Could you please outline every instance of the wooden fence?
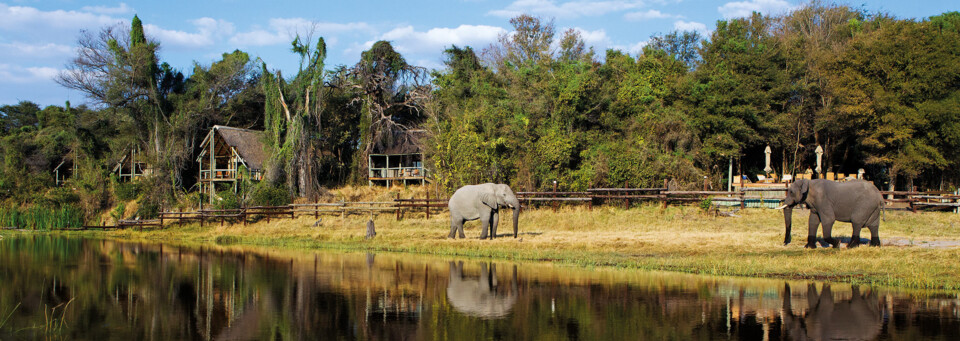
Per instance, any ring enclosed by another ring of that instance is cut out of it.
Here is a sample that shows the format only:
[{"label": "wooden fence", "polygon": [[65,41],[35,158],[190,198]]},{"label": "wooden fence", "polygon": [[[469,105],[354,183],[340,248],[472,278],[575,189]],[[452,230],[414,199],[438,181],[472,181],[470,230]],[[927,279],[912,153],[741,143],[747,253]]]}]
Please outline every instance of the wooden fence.
[{"label": "wooden fence", "polygon": [[[182,225],[186,223],[198,222],[202,225],[209,223],[218,223],[222,226],[226,222],[246,224],[253,219],[267,220],[303,216],[312,216],[319,219],[321,215],[338,215],[342,217],[352,214],[372,214],[393,213],[399,221],[408,213],[414,214],[422,212],[427,218],[447,207],[447,198],[432,198],[428,195],[423,198],[401,198],[397,196],[393,201],[367,202],[347,202],[296,204],[281,206],[262,206],[216,210],[211,209],[185,212],[161,212],[158,219],[146,220],[121,220],[114,226],[84,226],[83,229],[94,228],[133,228],[142,229],[146,227],[162,228],[168,224]],[[523,207],[550,205],[555,212],[561,204],[586,204],[591,210],[594,205],[621,204],[628,208],[633,202],[647,201],[660,202],[664,207],[672,203],[708,202],[715,207],[723,206],[745,208],[761,207],[773,208],[782,204],[787,187],[743,188],[738,191],[671,191],[664,187],[658,188],[595,188],[580,192],[570,191],[557,191],[555,186],[553,191],[529,192],[516,192]],[[951,209],[960,214],[960,192],[936,192],[881,191],[890,209],[908,209],[916,213],[920,208],[932,209]],[[906,206],[901,208],[893,205]]]}]

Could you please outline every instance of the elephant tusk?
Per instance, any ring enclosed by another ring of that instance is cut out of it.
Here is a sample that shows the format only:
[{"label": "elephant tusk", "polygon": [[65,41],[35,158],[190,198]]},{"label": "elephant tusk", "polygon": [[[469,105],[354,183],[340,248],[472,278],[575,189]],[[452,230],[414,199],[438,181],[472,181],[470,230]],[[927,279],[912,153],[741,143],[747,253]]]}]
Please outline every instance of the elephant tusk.
[{"label": "elephant tusk", "polygon": [[781,206],[774,208],[777,210],[781,210],[787,207],[787,205],[785,204]]}]

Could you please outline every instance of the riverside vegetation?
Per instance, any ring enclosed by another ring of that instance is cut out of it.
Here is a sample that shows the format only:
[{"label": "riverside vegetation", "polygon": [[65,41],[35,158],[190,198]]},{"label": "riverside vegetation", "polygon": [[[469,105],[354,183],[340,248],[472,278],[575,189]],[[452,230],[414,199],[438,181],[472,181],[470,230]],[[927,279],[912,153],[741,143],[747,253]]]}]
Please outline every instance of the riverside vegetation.
[{"label": "riverside vegetation", "polygon": [[[714,188],[725,188],[726,169],[732,161],[740,174],[763,174],[765,146],[772,148],[771,165],[777,174],[800,173],[815,164],[817,146],[823,147],[823,170],[851,174],[861,168],[880,187],[956,190],[960,174],[960,53],[960,12],[949,12],[916,19],[814,1],[778,16],[754,15],[717,21],[707,37],[695,32],[674,32],[653,36],[641,51],[593,51],[575,29],[559,32],[551,19],[520,15],[508,21],[515,34],[505,34],[488,46],[448,46],[443,53],[443,67],[433,71],[410,64],[388,41],[375,42],[354,65],[327,65],[325,40],[306,31],[292,35],[290,58],[301,61],[297,73],[283,74],[270,61],[257,59],[240,50],[224,53],[219,60],[181,71],[162,61],[158,42],[145,35],[142,22],[134,16],[129,27],[109,26],[97,31],[78,32],[78,55],[58,77],[59,84],[85,93],[88,104],[42,107],[27,101],[0,107],[0,201],[6,207],[77,207],[92,225],[114,217],[151,219],[162,209],[192,208],[211,199],[196,192],[199,146],[212,125],[225,125],[264,131],[264,181],[217,188],[214,201],[223,206],[281,204],[300,198],[318,200],[326,189],[366,183],[368,154],[416,144],[425,154],[424,164],[444,195],[463,185],[488,182],[505,183],[522,190],[548,190],[556,180],[561,191],[620,186],[653,187],[670,177],[682,187],[701,187],[705,179]],[[124,185],[109,172],[134,147],[152,172],[137,185]],[[53,178],[54,168],[67,179],[59,186]]]},{"label": "riverside vegetation", "polygon": [[[61,232],[68,234],[136,241],[236,244],[301,249],[392,252],[550,262],[585,267],[606,267],[677,271],[697,274],[822,280],[917,289],[960,290],[960,265],[955,260],[960,258],[960,231],[957,216],[951,213],[927,213],[889,212],[880,229],[884,247],[869,247],[807,250],[799,243],[783,246],[782,212],[768,209],[741,210],[738,217],[719,217],[690,206],[662,208],[658,205],[641,205],[628,209],[606,206],[589,210],[585,207],[562,207],[556,214],[550,209],[528,209],[521,214],[519,239],[503,236],[494,240],[478,241],[479,224],[466,224],[467,240],[445,239],[450,226],[447,214],[432,215],[430,220],[419,214],[397,221],[391,213],[376,217],[377,237],[369,241],[364,238],[367,216],[324,217],[320,227],[314,227],[315,218],[305,216],[292,220],[276,220],[246,225],[232,224],[201,227],[195,224],[156,230]],[[837,223],[834,235],[850,237],[850,229],[847,223]],[[950,242],[953,247],[925,247],[924,242]],[[802,240],[806,229],[794,229],[794,240]],[[802,226],[807,219],[798,213],[795,223]]]}]

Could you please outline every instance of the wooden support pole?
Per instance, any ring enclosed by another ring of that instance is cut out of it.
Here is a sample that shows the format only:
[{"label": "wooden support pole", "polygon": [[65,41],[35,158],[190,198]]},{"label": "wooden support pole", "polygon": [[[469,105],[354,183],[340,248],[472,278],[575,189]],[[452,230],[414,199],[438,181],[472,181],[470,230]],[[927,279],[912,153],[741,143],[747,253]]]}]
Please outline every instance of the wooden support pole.
[{"label": "wooden support pole", "polygon": [[[401,215],[400,210],[401,212],[401,208],[398,207],[395,211],[396,211],[396,220],[399,221],[400,221]],[[396,200],[398,200],[400,199],[399,194],[398,192],[396,195]],[[399,201],[395,201],[395,203],[397,202]]]},{"label": "wooden support pole", "polygon": [[[557,192],[558,183],[559,182],[555,181],[553,183],[553,192],[552,197],[555,198],[557,197],[556,191]],[[557,212],[558,206],[559,206],[559,202],[555,200],[553,202],[553,212]]]},{"label": "wooden support pole", "polygon": [[430,220],[430,192],[428,188],[426,195],[426,203],[425,207],[426,215],[426,219]]},{"label": "wooden support pole", "polygon": [[[624,202],[625,207],[623,208],[628,209],[629,209],[630,205],[630,199],[628,198],[626,198]],[[629,188],[629,184],[627,180],[625,180],[624,183],[624,189],[628,189]]]}]

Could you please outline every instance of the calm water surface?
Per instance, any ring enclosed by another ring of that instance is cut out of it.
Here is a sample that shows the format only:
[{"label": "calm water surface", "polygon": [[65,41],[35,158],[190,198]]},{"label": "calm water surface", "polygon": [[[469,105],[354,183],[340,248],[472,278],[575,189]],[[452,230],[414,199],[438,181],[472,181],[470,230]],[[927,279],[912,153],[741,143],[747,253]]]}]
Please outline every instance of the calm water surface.
[{"label": "calm water surface", "polygon": [[956,293],[903,293],[850,285],[762,280],[744,280],[663,273],[608,270],[585,270],[539,264],[432,258],[390,254],[348,254],[325,252],[277,251],[225,246],[191,247],[44,236],[27,236],[0,240],[0,339],[174,340],[207,339],[243,340],[286,339],[323,340],[351,339],[372,340],[498,340],[690,340],[694,339],[793,340],[815,339],[960,340],[960,300]]}]

